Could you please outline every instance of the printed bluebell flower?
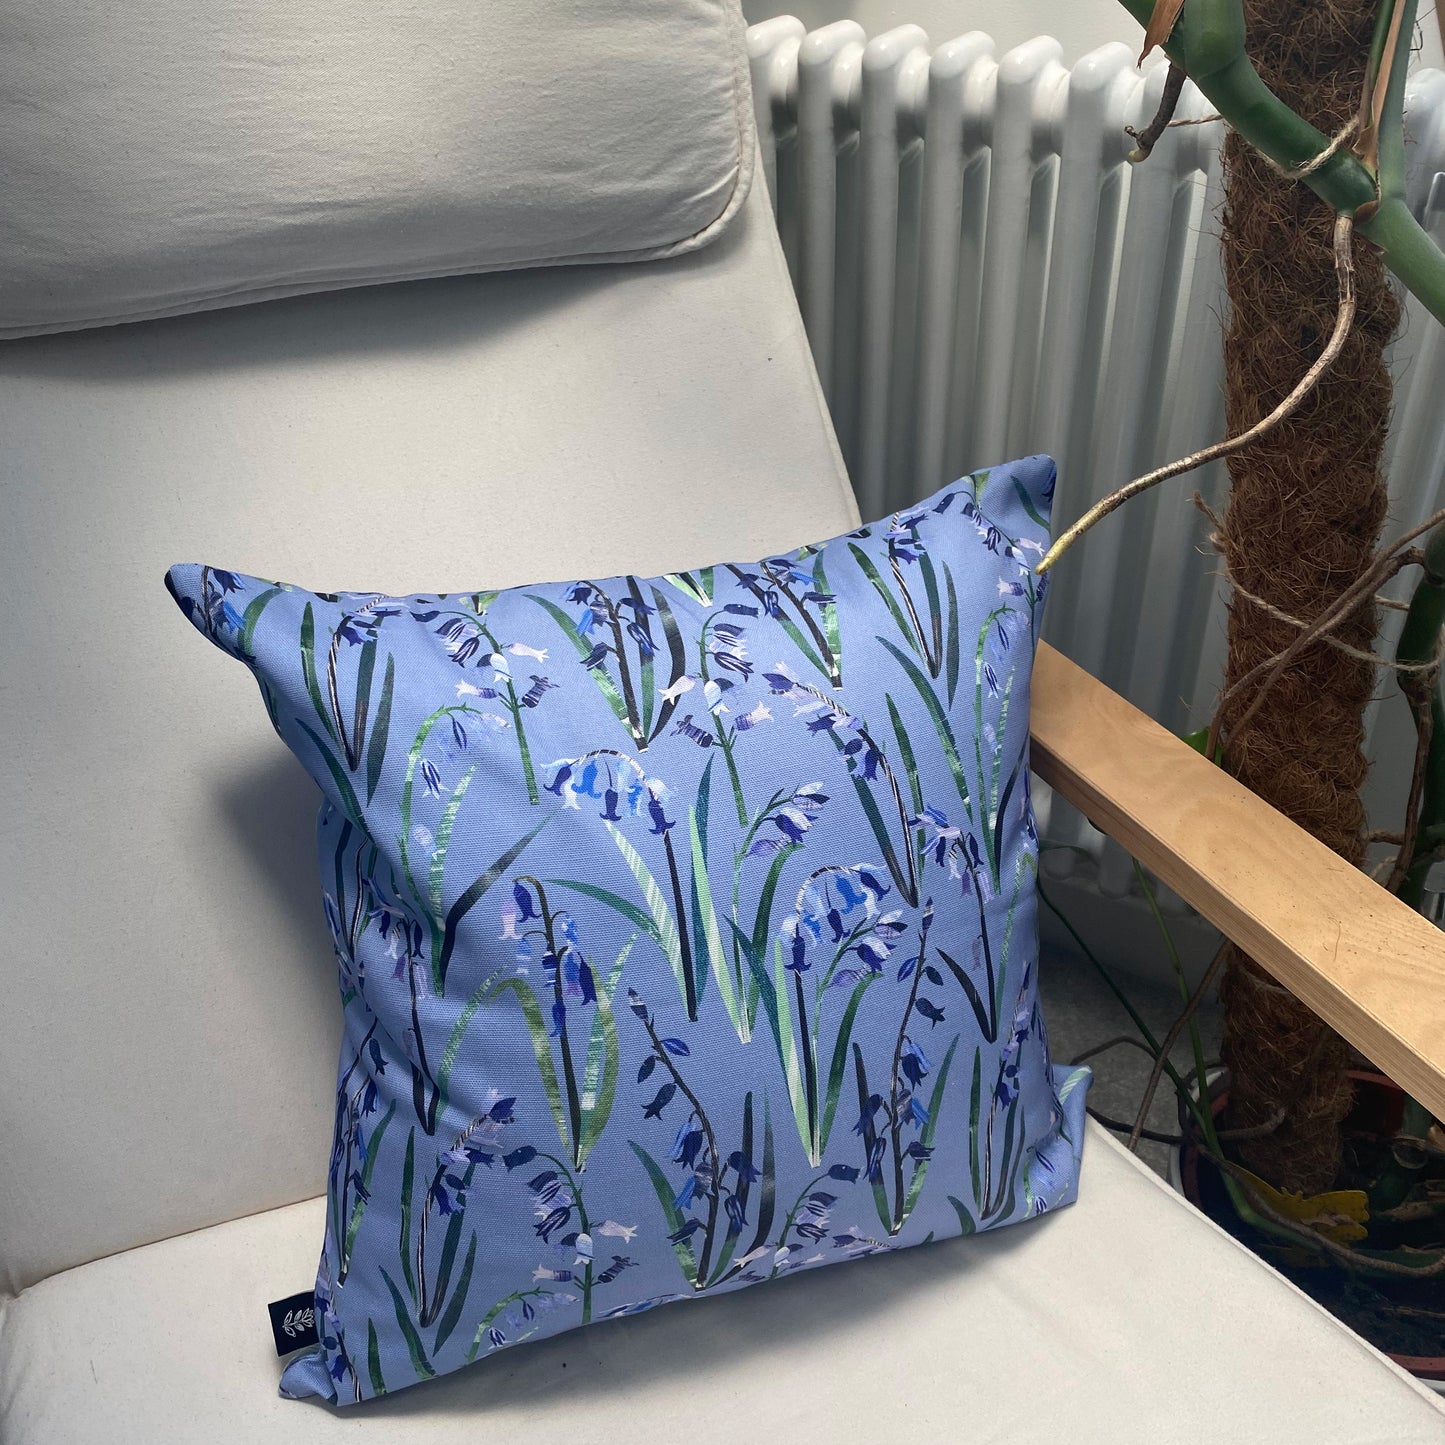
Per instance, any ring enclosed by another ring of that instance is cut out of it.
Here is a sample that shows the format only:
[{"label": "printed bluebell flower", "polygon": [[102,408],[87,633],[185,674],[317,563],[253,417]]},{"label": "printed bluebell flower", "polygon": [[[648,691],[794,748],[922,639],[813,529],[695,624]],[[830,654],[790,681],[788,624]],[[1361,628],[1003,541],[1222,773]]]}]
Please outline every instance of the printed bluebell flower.
[{"label": "printed bluebell flower", "polygon": [[662,1084],[651,1102],[644,1107],[644,1117],[661,1118],[663,1110],[676,1093],[676,1085],[670,1081]]},{"label": "printed bluebell flower", "polygon": [[834,1164],[828,1171],[828,1177],[841,1182],[850,1183],[856,1182],[860,1172],[858,1168],[844,1164]]},{"label": "printed bluebell flower", "polygon": [[915,1007],[917,1012],[935,1026],[945,1018],[945,1012],[930,1000],[921,996],[916,1002]]},{"label": "printed bluebell flower", "polygon": [[873,1127],[874,1119],[877,1111],[883,1107],[884,1102],[881,1096],[875,1093],[869,1096],[860,1114],[859,1121],[854,1127],[853,1132],[859,1135],[866,1135]]},{"label": "printed bluebell flower", "polygon": [[521,706],[528,708],[535,708],[547,691],[554,689],[557,685],[544,676],[535,673],[530,675],[530,686],[527,690],[518,700]]},{"label": "printed bluebell flower", "polygon": [[587,669],[596,669],[602,667],[607,656],[614,650],[604,643],[598,642],[585,657],[580,660],[581,666]]},{"label": "printed bluebell flower", "polygon": [[747,1154],[739,1150],[730,1154],[727,1162],[729,1167],[733,1169],[741,1182],[749,1183],[758,1182],[762,1177]]},{"label": "printed bluebell flower", "polygon": [[479,628],[459,617],[448,617],[434,631],[445,641],[447,651],[453,662],[464,667],[474,658],[484,662],[490,654],[480,655],[483,641]]},{"label": "printed bluebell flower", "polygon": [[654,836],[661,836],[675,825],[675,820],[666,819],[663,803],[655,793],[649,796],[648,803],[648,810],[651,821],[650,833]]},{"label": "printed bluebell flower", "polygon": [[900,1060],[901,1068],[911,1087],[917,1088],[930,1071],[931,1066],[922,1049],[910,1039],[905,1039]]},{"label": "printed bluebell flower", "polygon": [[531,1162],[536,1159],[538,1151],[533,1146],[525,1145],[502,1156],[502,1162],[505,1168],[510,1172]]},{"label": "printed bluebell flower", "polygon": [[717,740],[714,735],[697,726],[693,721],[693,715],[689,713],[674,722],[673,735],[683,736],[702,748],[711,748]]},{"label": "printed bluebell flower", "polygon": [[741,1233],[747,1223],[746,1204],[735,1194],[728,1194],[725,1199],[725,1208],[728,1219],[728,1234],[733,1235]]},{"label": "printed bluebell flower", "polygon": [[609,1284],[616,1280],[626,1269],[633,1267],[635,1263],[630,1257],[613,1254],[611,1263],[596,1276],[596,1281],[601,1284]]},{"label": "printed bluebell flower", "polygon": [[695,1165],[705,1138],[703,1131],[692,1124],[690,1119],[680,1127],[670,1155],[671,1159],[690,1169]]},{"label": "printed bluebell flower", "polygon": [[545,1242],[550,1242],[552,1237],[570,1221],[572,1212],[570,1206],[563,1204],[554,1208],[543,1217],[534,1227],[534,1232]]},{"label": "printed bluebell flower", "polygon": [[673,1201],[674,1208],[680,1212],[685,1211],[691,1204],[698,1191],[699,1182],[696,1173],[689,1173]]},{"label": "printed bluebell flower", "polygon": [[747,712],[737,717],[734,725],[737,731],[741,733],[749,731],[763,723],[772,720],[772,712],[764,702],[759,702]]},{"label": "printed bluebell flower", "polygon": [[909,820],[909,826],[923,829],[925,834],[924,851],[931,853],[936,864],[942,866],[949,849],[963,837],[961,828],[950,825],[947,815],[937,808],[929,804],[916,816]]},{"label": "printed bluebell flower", "polygon": [[423,759],[420,764],[419,770],[426,794],[433,797],[441,797],[443,789],[439,772],[434,763],[427,759]]},{"label": "printed bluebell flower", "polygon": [[534,907],[532,895],[529,889],[520,883],[514,883],[513,888],[513,897],[518,910],[518,921],[522,923],[533,921],[540,921],[540,916]]}]

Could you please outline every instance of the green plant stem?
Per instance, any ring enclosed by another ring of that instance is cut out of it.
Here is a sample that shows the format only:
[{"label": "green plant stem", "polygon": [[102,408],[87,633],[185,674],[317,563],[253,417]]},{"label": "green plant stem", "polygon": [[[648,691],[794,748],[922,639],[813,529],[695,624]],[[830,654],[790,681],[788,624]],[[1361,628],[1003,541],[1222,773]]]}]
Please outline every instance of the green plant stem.
[{"label": "green plant stem", "polygon": [[[1085,942],[1067,917],[1048,896],[1040,881],[1038,888],[1039,897],[1065,928],[1084,957],[1095,970],[1132,1021],[1152,1056],[1160,1057],[1161,1045],[1137,1010],[1110,973]],[[1165,1058],[1163,1067],[1175,1089],[1178,1097],[1186,1105],[1205,1137],[1213,1137],[1213,1118],[1204,1107],[1200,1097],[1196,1097],[1172,1063]]]},{"label": "green plant stem", "polygon": [[[1264,84],[1247,54],[1241,0],[1189,0],[1164,48],[1232,127],[1259,151],[1285,169],[1298,170],[1326,150],[1331,139],[1300,117]],[[1398,57],[1391,74],[1381,138],[1381,186],[1357,157],[1344,147],[1302,180],[1337,212],[1355,217],[1358,232],[1380,248],[1386,265],[1441,323],[1445,325],[1445,256],[1415,219],[1395,187],[1404,167],[1396,161],[1396,138],[1405,82],[1405,68]],[[1155,0],[1120,0],[1140,24],[1148,24]],[[1399,0],[1408,7],[1400,31],[1408,41],[1415,0]]]},{"label": "green plant stem", "polygon": [[[1187,1009],[1191,1001],[1190,991],[1181,960],[1169,929],[1158,906],[1156,898],[1140,863],[1134,858],[1133,865],[1136,876],[1164,941],[1183,1004]],[[1208,1088],[1205,1054],[1196,1016],[1190,1015],[1188,1027],[1195,1064],[1195,1076],[1200,1099],[1207,1102]],[[1219,1146],[1212,1113],[1205,1102],[1201,1127],[1211,1148],[1218,1152]],[[1203,1122],[1203,1118],[1208,1120],[1207,1127]]]}]

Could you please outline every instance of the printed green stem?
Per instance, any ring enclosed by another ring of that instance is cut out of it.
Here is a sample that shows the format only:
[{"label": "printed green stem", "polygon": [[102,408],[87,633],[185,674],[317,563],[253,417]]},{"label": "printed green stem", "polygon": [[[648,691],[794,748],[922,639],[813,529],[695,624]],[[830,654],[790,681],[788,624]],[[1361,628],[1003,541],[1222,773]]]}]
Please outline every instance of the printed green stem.
[{"label": "printed green stem", "polygon": [[901,1121],[899,1117],[901,1059],[909,1022],[924,973],[928,935],[933,917],[930,911],[925,913],[921,932],[918,958],[906,1007],[901,1020],[893,1057],[890,1102],[890,1130],[894,1164],[895,1201],[890,1235],[895,1235],[902,1228],[905,1194],[903,1179],[903,1154],[901,1142]]},{"label": "printed green stem", "polygon": [[[513,721],[529,802],[534,806],[540,801],[531,753],[526,734],[522,708],[509,669],[506,675],[506,691],[505,702]],[[481,632],[497,657],[503,655],[503,651],[492,632],[485,624],[479,623]]]},{"label": "printed green stem", "polygon": [[664,852],[667,860],[674,904],[682,966],[686,1013],[690,1022],[696,1022],[698,1007],[692,945],[688,925],[688,918],[670,828],[663,831]]},{"label": "printed green stem", "polygon": [[[580,1186],[568,1165],[555,1156],[544,1151],[539,1151],[539,1156],[557,1166],[566,1178],[579,1219],[580,1231],[591,1237],[591,1227]],[[583,1294],[582,1325],[592,1322],[593,1261],[589,1259],[586,1264],[584,1278],[582,1282]]]},{"label": "printed green stem", "polygon": [[595,593],[603,601],[607,621],[614,639],[614,653],[617,659],[618,673],[628,719],[629,730],[639,751],[646,748],[646,741],[626,652],[621,620],[616,606],[602,589],[589,581]]},{"label": "printed green stem", "polygon": [[582,1123],[580,1098],[570,1046],[570,1040],[562,978],[562,954],[557,950],[555,932],[555,916],[550,910],[542,883],[531,875],[518,875],[517,882],[533,887],[537,893],[547,951],[557,961],[553,971],[554,1018],[558,1031],[558,1048],[561,1058],[567,1101],[571,1140],[567,1141],[576,1166],[580,1167],[580,1153],[582,1145]]},{"label": "printed green stem", "polygon": [[656,1056],[686,1099],[704,1132],[712,1165],[712,1181],[709,1191],[708,1219],[704,1229],[704,1245],[699,1255],[694,1287],[699,1292],[706,1288],[710,1260],[719,1213],[722,1185],[728,1167],[719,1154],[715,1135],[709,1118],[700,1101],[681,1074],[658,1035],[649,1010],[642,1019]]}]

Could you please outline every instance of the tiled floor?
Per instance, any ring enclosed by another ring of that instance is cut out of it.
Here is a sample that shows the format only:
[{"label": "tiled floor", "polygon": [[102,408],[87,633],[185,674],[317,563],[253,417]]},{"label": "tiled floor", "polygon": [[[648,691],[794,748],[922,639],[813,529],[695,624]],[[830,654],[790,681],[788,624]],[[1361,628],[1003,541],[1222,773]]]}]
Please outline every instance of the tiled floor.
[{"label": "tiled floor", "polygon": [[[1120,1035],[1139,1037],[1134,1024],[1094,969],[1081,958],[1046,951],[1042,962],[1040,980],[1051,1050],[1056,1061],[1067,1062],[1095,1046]],[[1132,1126],[1153,1065],[1150,1056],[1138,1049],[1122,1044],[1088,1060],[1096,1075],[1089,1098],[1090,1108]],[[1158,1040],[1163,1038],[1182,1008],[1177,989],[1121,974],[1116,979]],[[1174,1091],[1166,1077],[1156,1092],[1147,1127],[1162,1133],[1177,1134],[1178,1124]],[[1218,1059],[1221,1015],[1217,1003],[1203,1005],[1197,1014],[1207,1062],[1212,1063]],[[1143,1139],[1138,1155],[1163,1175],[1167,1170],[1168,1146]],[[1194,1067],[1187,1031],[1173,1051],[1173,1061],[1182,1074]]]}]

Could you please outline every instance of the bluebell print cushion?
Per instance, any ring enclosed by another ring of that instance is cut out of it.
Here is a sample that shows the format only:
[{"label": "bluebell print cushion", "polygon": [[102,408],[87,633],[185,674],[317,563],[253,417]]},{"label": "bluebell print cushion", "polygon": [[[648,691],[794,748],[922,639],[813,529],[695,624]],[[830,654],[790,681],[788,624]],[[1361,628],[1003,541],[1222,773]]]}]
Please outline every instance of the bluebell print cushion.
[{"label": "bluebell print cushion", "polygon": [[1027,1219],[1075,1197],[1087,1072],[1051,1068],[1037,994],[1036,835],[1029,798],[1027,698],[1045,585],[1030,570],[1045,548],[1054,465],[1039,456],[972,475],[882,523],[760,563],[448,595],[318,594],[201,564],[174,567],[167,583],[195,627],[254,671],[274,726],[321,786],[319,865],[345,1017],[317,1299],[321,1344],[286,1367],[282,1393],[356,1403],[562,1330],[847,1259]]}]

